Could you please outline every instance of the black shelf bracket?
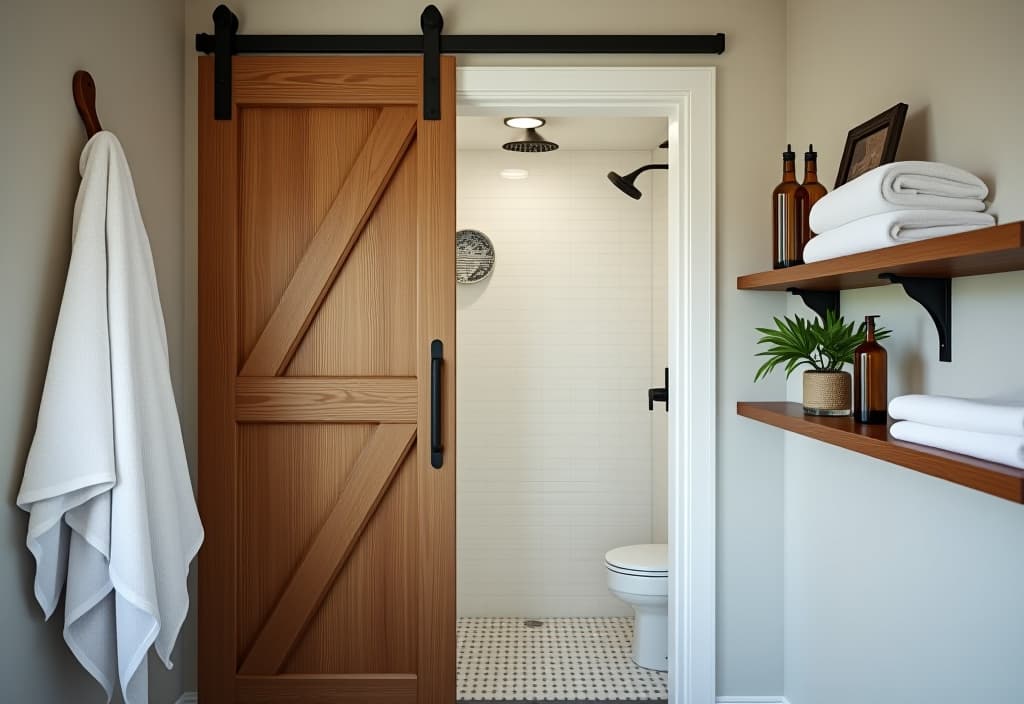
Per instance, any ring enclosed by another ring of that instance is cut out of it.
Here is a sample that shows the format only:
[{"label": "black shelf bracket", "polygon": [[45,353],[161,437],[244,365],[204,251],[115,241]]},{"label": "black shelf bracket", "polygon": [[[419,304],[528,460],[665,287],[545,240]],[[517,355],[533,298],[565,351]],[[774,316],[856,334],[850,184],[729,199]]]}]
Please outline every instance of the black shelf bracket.
[{"label": "black shelf bracket", "polygon": [[939,346],[939,361],[951,362],[951,327],[952,309],[951,278],[908,277],[885,272],[878,277],[896,284],[901,284],[908,296],[923,306],[934,322],[938,334]]},{"label": "black shelf bracket", "polygon": [[840,315],[840,291],[824,291],[800,289],[795,287],[786,289],[791,293],[800,296],[805,304],[810,308],[824,321],[827,317],[827,313],[830,309],[837,317]]},{"label": "black shelf bracket", "polygon": [[237,35],[239,24],[237,16],[223,4],[213,11],[215,34],[198,33],[195,38],[196,51],[215,55],[215,120],[231,120],[231,57],[236,54],[307,54],[423,54],[423,110],[425,120],[440,120],[440,55],[446,53],[505,54],[722,54],[725,50],[725,35],[721,33],[703,35],[442,35],[443,19],[441,12],[432,4],[425,8],[420,19],[422,35]]}]

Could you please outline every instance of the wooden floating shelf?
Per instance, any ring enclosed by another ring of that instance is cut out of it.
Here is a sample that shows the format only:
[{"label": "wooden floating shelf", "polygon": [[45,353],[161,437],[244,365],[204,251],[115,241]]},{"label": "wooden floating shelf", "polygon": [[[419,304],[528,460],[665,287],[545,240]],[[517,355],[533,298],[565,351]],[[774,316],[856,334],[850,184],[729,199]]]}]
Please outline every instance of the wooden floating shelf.
[{"label": "wooden floating shelf", "polygon": [[925,446],[896,440],[890,437],[887,425],[872,425],[857,423],[850,417],[829,417],[805,416],[801,404],[789,402],[738,402],[737,413],[742,416],[830,444],[911,469],[1018,503],[1024,503],[1024,471],[1015,468]]},{"label": "wooden floating shelf", "polygon": [[874,250],[817,262],[741,276],[737,280],[737,288],[745,290],[785,291],[792,288],[815,291],[832,291],[888,285],[889,281],[880,278],[881,274],[890,273],[905,277],[950,278],[1024,270],[1024,222],[1019,221],[963,233]]}]

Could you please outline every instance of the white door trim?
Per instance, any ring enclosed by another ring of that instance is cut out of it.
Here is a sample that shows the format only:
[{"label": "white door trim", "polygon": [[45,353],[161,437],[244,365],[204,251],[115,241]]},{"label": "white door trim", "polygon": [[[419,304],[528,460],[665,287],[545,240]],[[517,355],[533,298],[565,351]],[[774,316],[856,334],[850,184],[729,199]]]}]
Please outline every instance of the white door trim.
[{"label": "white door trim", "polygon": [[714,704],[716,683],[715,560],[716,459],[715,454],[716,381],[715,278],[715,69],[711,67],[461,67],[456,80],[459,115],[491,115],[534,114],[558,116],[665,116],[669,123],[668,188],[669,361],[672,374],[669,419],[669,517],[670,563],[669,627],[670,699],[671,704]]}]

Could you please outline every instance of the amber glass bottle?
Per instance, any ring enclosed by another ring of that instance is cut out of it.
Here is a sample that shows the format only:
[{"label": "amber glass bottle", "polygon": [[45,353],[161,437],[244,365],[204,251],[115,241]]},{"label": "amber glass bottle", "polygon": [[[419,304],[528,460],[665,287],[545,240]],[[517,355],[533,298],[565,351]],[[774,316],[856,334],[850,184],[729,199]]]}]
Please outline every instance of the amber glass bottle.
[{"label": "amber glass bottle", "polygon": [[865,341],[855,349],[853,361],[854,369],[854,404],[853,415],[855,420],[862,423],[874,423],[878,424],[887,422],[887,352],[875,339],[875,314],[865,317],[867,328]]},{"label": "amber glass bottle", "polygon": [[808,239],[817,234],[811,230],[809,220],[809,213],[814,204],[827,194],[827,188],[817,180],[816,165],[817,154],[813,149],[812,143],[805,154],[805,169],[803,186],[807,193],[806,206],[803,210],[801,220],[806,231]]},{"label": "amber glass bottle", "polygon": [[806,207],[807,191],[795,179],[795,156],[790,144],[783,154],[783,180],[774,190],[772,196],[773,228],[773,268],[781,268],[803,263],[802,256],[803,248],[807,241],[807,234],[800,215]]}]

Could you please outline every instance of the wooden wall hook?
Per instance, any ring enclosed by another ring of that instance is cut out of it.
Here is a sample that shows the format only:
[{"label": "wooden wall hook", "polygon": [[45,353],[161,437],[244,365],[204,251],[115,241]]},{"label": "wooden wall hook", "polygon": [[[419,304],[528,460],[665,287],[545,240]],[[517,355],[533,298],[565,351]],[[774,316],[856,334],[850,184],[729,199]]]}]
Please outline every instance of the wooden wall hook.
[{"label": "wooden wall hook", "polygon": [[87,71],[79,70],[73,75],[73,95],[76,107],[84,125],[88,137],[92,137],[96,132],[103,130],[96,110],[96,88],[92,77]]}]

